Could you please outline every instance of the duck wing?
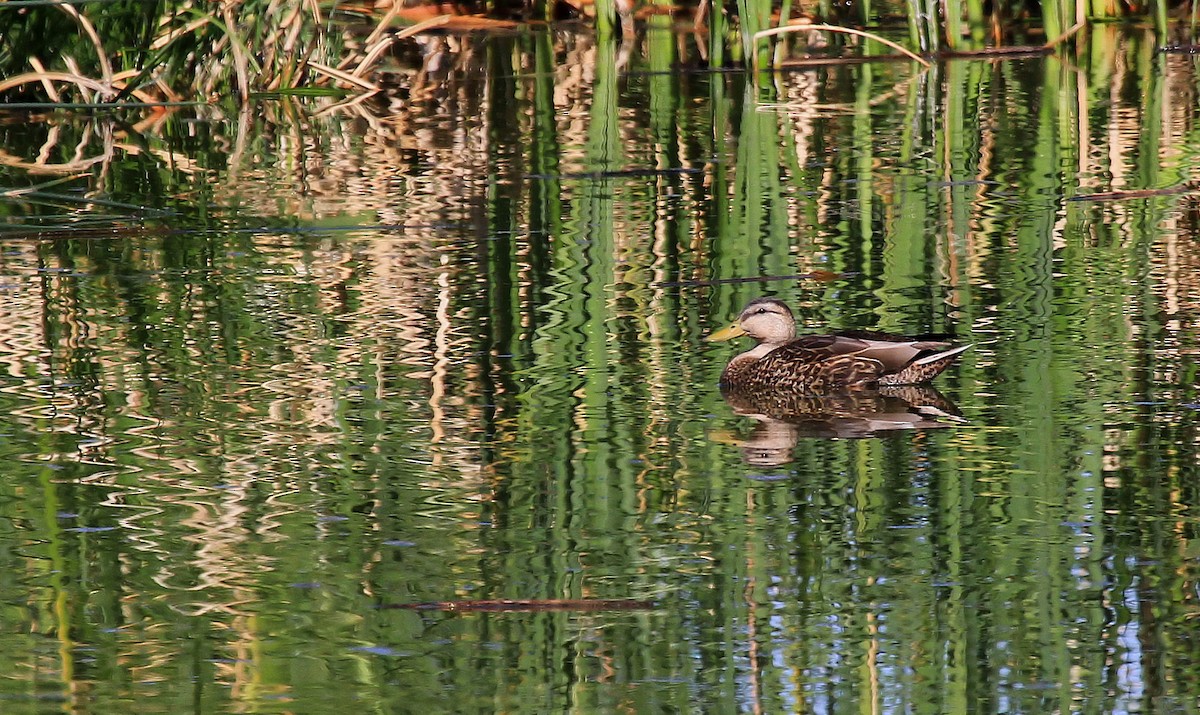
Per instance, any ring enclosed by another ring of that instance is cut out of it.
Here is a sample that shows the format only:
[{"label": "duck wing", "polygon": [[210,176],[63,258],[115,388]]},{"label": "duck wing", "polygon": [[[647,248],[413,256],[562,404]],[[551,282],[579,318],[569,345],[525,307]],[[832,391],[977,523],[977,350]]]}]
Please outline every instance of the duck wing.
[{"label": "duck wing", "polygon": [[812,335],[799,338],[775,349],[760,359],[754,368],[762,374],[772,375],[778,389],[801,388],[818,391],[842,387],[875,383],[884,372],[885,364],[872,356],[863,354],[871,348],[870,342],[857,338],[839,335]]},{"label": "duck wing", "polygon": [[873,331],[847,331],[834,334],[803,336],[774,350],[762,358],[761,370],[795,375],[811,387],[830,386],[849,386],[875,383],[900,384],[928,379],[945,369],[957,354],[966,348],[956,349],[939,335],[908,337]]},{"label": "duck wing", "polygon": [[882,374],[899,372],[920,358],[949,349],[953,346],[940,335],[928,335],[909,337],[874,331],[847,331],[834,334],[802,337],[785,347],[801,343],[803,348],[830,356],[851,355],[876,360],[882,364]]}]

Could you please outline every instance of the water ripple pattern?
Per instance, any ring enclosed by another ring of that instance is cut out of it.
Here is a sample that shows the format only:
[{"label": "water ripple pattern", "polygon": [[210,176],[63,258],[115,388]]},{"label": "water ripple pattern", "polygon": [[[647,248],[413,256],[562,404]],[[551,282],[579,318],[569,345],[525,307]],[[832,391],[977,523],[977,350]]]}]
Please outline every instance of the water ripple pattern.
[{"label": "water ripple pattern", "polygon": [[[651,31],[625,47],[561,29],[500,35],[431,33],[395,49],[379,97],[354,104],[323,96],[266,100],[240,115],[217,104],[134,118],[65,113],[0,121],[0,272],[0,448],[6,468],[0,481],[1,700],[16,711],[175,712],[184,701],[205,712],[800,712],[1192,712],[1200,694],[1197,672],[1198,344],[1197,80],[1192,59],[1157,54],[1150,35],[1107,26],[1090,28],[1086,54],[955,59],[921,71],[900,61],[812,66],[761,76],[704,71],[690,36]],[[840,328],[947,334],[972,348],[929,388],[900,395],[782,396],[790,411],[724,398],[717,383],[727,361],[750,344],[704,341],[760,294],[786,300],[806,333]]]}]

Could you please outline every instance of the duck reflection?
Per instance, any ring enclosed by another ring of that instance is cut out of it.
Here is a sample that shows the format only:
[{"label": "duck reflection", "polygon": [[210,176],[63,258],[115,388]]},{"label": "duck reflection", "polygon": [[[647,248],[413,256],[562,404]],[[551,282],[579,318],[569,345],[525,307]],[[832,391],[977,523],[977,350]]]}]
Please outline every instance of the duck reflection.
[{"label": "duck reflection", "polygon": [[723,386],[722,395],[736,413],[758,421],[750,436],[743,439],[729,439],[714,435],[719,441],[731,441],[740,444],[745,462],[755,466],[776,466],[790,461],[793,450],[800,438],[841,439],[871,438],[898,430],[946,428],[965,421],[954,403],[934,388],[922,385],[907,385],[851,390],[826,394],[776,393],[740,390]]}]

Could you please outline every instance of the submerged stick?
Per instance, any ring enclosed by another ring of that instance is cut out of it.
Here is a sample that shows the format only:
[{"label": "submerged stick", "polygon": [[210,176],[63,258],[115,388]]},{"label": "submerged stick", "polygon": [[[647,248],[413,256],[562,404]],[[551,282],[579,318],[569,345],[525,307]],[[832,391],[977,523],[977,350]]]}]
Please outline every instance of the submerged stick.
[{"label": "submerged stick", "polygon": [[385,604],[380,608],[389,609],[416,610],[432,610],[452,612],[522,612],[569,611],[638,610],[648,610],[654,607],[653,602],[623,599],[547,599],[525,600],[496,599],[494,600],[477,600],[425,602],[406,604]]},{"label": "submerged stick", "polygon": [[858,275],[854,272],[831,272],[817,269],[808,273],[799,274],[740,277],[723,279],[670,281],[653,283],[650,287],[654,288],[675,287],[698,287],[747,283],[798,280],[813,280],[821,282],[828,282]]},{"label": "submerged stick", "polygon": [[354,86],[369,92],[377,92],[380,90],[379,86],[364,79],[360,76],[347,72],[342,71],[314,61],[309,61],[308,66],[320,73]]},{"label": "submerged stick", "polygon": [[1200,190],[1200,182],[1186,182],[1179,185],[1158,189],[1124,190],[1077,195],[1069,198],[1068,201],[1076,202],[1083,201],[1111,201],[1183,194]]},{"label": "submerged stick", "polygon": [[1047,49],[1052,49],[1088,25],[1085,19],[1076,23],[1060,35],[1045,43],[1043,47]]}]

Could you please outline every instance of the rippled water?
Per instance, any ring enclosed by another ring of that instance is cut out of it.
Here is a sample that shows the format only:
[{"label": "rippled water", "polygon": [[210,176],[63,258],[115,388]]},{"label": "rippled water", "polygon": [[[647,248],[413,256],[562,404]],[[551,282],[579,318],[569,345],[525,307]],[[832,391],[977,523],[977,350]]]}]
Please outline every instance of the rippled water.
[{"label": "rippled water", "polygon": [[[264,104],[246,114],[2,117],[3,186],[35,189],[0,197],[0,360],[3,364],[0,501],[0,694],[5,712],[1193,712],[1199,709],[1197,416],[1197,199],[1181,188],[1197,161],[1196,59],[1154,53],[1153,38],[1098,29],[1078,55],[947,63],[921,74],[905,63],[834,66],[785,73],[755,88],[741,74],[699,72],[670,36],[653,36],[628,58],[582,37],[537,34],[430,45],[419,66],[395,66],[390,100],[340,110],[319,104]],[[789,301],[803,326],[951,333],[975,346],[935,384],[940,401],[964,420],[893,432],[822,420],[755,419],[721,398],[716,378],[738,347],[702,339],[763,293]]]}]

